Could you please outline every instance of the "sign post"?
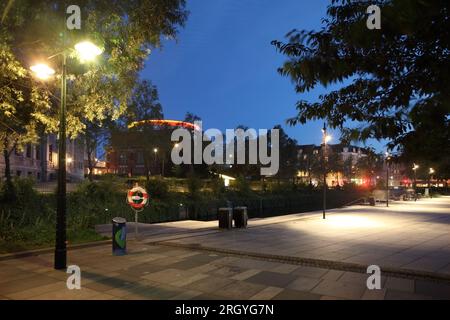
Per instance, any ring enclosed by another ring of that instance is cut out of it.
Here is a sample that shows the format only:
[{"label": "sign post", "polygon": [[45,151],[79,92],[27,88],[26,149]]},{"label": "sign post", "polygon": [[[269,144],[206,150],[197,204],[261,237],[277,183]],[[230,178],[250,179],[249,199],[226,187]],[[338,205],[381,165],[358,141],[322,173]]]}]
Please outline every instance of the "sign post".
[{"label": "sign post", "polygon": [[136,184],[133,188],[128,191],[127,196],[127,202],[131,207],[135,214],[135,234],[136,240],[138,237],[138,213],[141,212],[148,203],[149,196],[148,195],[147,191],[136,183]]}]

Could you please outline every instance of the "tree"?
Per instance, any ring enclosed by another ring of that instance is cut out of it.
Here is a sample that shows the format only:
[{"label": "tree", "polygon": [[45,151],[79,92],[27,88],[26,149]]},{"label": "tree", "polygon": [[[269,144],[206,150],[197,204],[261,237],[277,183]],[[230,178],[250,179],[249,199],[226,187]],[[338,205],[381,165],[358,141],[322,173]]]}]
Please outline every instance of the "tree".
[{"label": "tree", "polygon": [[[420,156],[423,159],[445,158],[447,163],[450,153],[450,127],[449,123],[450,105],[450,2],[441,0],[431,1],[409,0],[380,0],[370,2],[381,7],[382,25],[381,30],[368,30],[366,26],[368,1],[333,0],[327,11],[327,17],[323,20],[324,26],[320,31],[293,30],[288,35],[288,43],[277,41],[272,42],[289,59],[279,70],[280,74],[291,77],[299,94],[321,85],[326,86],[335,83],[343,84],[341,88],[320,96],[320,102],[299,101],[297,105],[298,115],[290,120],[290,124],[304,123],[312,119],[326,119],[331,127],[342,129],[345,140],[390,139],[389,148]],[[429,146],[433,146],[433,152],[429,152]]]},{"label": "tree", "polygon": [[121,149],[134,148],[143,153],[143,157],[147,180],[150,180],[150,172],[154,172],[159,171],[157,159],[165,160],[165,155],[168,151],[170,146],[170,130],[165,126],[142,125],[130,128],[129,127],[133,122],[138,121],[160,119],[164,118],[162,106],[159,101],[159,97],[157,89],[150,81],[144,80],[138,82],[134,88],[132,98],[127,108],[126,113],[122,115],[114,129],[111,144],[114,149]]},{"label": "tree", "polygon": [[383,156],[375,152],[374,148],[366,148],[365,152],[365,156],[358,159],[356,165],[356,172],[362,177],[369,177],[369,179],[372,183],[375,179],[374,178],[375,174],[381,171],[383,167]]},{"label": "tree", "polygon": [[340,187],[339,180],[339,173],[342,173],[344,168],[344,162],[341,155],[338,151],[339,150],[334,150],[331,148],[329,148],[328,161],[328,167],[330,171],[334,174],[335,178],[336,187]]},{"label": "tree", "polygon": [[[81,40],[87,38],[104,47],[104,53],[98,63],[90,65],[70,64],[68,79],[67,114],[67,133],[72,138],[92,128],[96,129],[109,119],[114,120],[124,113],[129,102],[138,74],[142,67],[152,48],[160,47],[162,37],[174,39],[179,27],[184,25],[187,17],[184,0],[138,0],[126,1],[86,0],[78,2],[83,17],[81,30],[66,31],[66,1],[45,1],[9,1],[0,3],[1,21],[1,38],[11,50],[12,54],[21,66],[30,66],[32,57],[41,60],[66,50]],[[39,116],[39,122],[46,124],[46,130],[56,132],[56,127],[47,113],[33,114],[35,118]],[[59,92],[60,81],[50,81],[42,87],[52,92]],[[59,56],[55,56],[50,62],[59,75]],[[93,132],[86,134],[91,137],[97,135]],[[69,58],[76,58],[71,51]],[[16,84],[9,83],[9,87]],[[18,79],[12,80],[18,83]]]},{"label": "tree", "polygon": [[50,99],[46,90],[39,90],[35,85],[29,76],[27,71],[15,57],[11,49],[5,41],[6,37],[0,33],[0,141],[0,151],[2,151],[5,164],[5,169],[4,173],[6,180],[4,188],[4,196],[6,200],[13,200],[15,194],[12,182],[10,162],[10,156],[13,151],[21,150],[26,143],[34,143],[38,140],[37,130],[41,125],[46,124],[50,128],[56,124],[46,117],[50,113],[49,109]]},{"label": "tree", "polygon": [[277,125],[273,128],[279,130],[279,156],[280,154],[279,170],[276,176],[279,178],[293,179],[298,169],[298,158],[297,141],[289,137],[280,125]]}]

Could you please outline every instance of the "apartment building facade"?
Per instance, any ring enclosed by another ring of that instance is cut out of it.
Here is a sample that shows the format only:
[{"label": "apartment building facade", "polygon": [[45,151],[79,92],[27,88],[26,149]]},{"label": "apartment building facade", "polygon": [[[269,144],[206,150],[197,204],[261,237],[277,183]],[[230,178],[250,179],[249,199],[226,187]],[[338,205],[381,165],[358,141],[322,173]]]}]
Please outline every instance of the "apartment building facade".
[{"label": "apartment building facade", "polygon": [[[45,182],[57,180],[58,158],[58,141],[56,135],[52,134],[41,137],[39,143],[26,145],[22,150],[14,149],[10,156],[11,176],[21,178],[25,177],[34,179],[39,182]],[[83,139],[68,140],[66,148],[66,157],[67,179],[71,181],[81,181],[84,177],[84,155],[85,151]],[[5,169],[4,157],[0,157],[0,168],[1,176],[4,177]]]}]

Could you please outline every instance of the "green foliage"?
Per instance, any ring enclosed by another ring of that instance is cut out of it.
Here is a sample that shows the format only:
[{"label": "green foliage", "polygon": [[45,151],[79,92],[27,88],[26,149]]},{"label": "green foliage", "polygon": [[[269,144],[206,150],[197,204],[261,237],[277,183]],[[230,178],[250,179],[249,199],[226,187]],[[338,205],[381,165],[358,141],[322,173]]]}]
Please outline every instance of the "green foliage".
[{"label": "green foliage", "polygon": [[235,181],[232,182],[232,187],[238,194],[243,195],[243,196],[252,194],[252,190],[251,190],[249,181],[242,176],[238,176]]},{"label": "green foliage", "polygon": [[216,175],[214,175],[211,180],[210,183],[212,193],[215,197],[220,198],[222,197],[226,190],[223,179]]},{"label": "green foliage", "polygon": [[200,197],[200,190],[202,186],[202,182],[200,178],[198,178],[194,173],[193,175],[192,173],[188,175],[187,182],[188,194],[190,198],[194,199]]},{"label": "green foliage", "polygon": [[446,1],[398,0],[381,0],[374,3],[380,6],[382,14],[382,29],[369,31],[366,26],[368,1],[351,1],[341,0],[332,2],[327,11],[327,16],[323,21],[323,27],[317,31],[295,30],[289,33],[287,42],[273,41],[274,45],[288,58],[279,70],[281,74],[291,78],[298,93],[309,91],[320,85],[325,86],[341,83],[341,88],[322,95],[317,103],[301,100],[297,103],[298,115],[289,120],[289,124],[305,123],[310,120],[325,119],[331,127],[342,129],[345,140],[390,139],[390,149],[399,148],[410,159],[416,158],[445,163],[444,168],[448,168],[450,151],[450,101],[449,97],[450,87],[449,75],[450,65],[450,3]]},{"label": "green foliage", "polygon": [[151,199],[165,199],[168,197],[169,193],[169,186],[167,182],[163,179],[159,178],[154,178],[156,179],[151,179],[146,182],[146,189]]}]

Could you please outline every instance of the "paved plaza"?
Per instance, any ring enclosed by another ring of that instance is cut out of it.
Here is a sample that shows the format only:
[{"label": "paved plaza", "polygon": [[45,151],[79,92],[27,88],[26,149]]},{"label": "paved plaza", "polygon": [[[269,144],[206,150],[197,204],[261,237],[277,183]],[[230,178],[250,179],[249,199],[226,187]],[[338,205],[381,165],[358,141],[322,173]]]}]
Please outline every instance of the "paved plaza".
[{"label": "paved plaza", "polygon": [[[132,238],[133,225],[129,226],[128,256],[112,257],[110,244],[70,250],[68,254],[69,263],[81,267],[81,290],[67,290],[66,283],[68,273],[52,270],[53,253],[44,253],[22,258],[0,257],[0,299],[263,299],[450,299],[450,196],[433,199],[423,199],[417,202],[395,202],[387,208],[380,205],[376,207],[359,206],[330,210],[325,221],[318,212],[250,220],[248,229],[217,230],[217,222],[184,221],[154,225],[141,225],[138,241]],[[368,275],[364,271],[367,265],[379,265],[382,271],[381,290],[368,290],[366,284]],[[109,226],[100,226],[99,230],[107,233]]]}]

